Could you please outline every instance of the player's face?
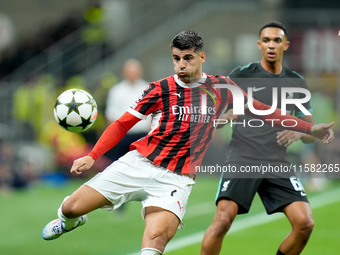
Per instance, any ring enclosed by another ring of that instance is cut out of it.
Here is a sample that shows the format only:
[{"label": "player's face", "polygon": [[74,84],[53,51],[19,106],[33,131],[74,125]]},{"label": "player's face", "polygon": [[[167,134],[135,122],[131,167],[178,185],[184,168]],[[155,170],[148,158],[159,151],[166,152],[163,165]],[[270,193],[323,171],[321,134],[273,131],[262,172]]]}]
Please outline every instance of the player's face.
[{"label": "player's face", "polygon": [[174,70],[180,80],[186,83],[190,83],[194,82],[198,80],[202,77],[202,64],[204,63],[205,59],[205,53],[203,52],[196,52],[191,49],[181,50],[177,48],[173,47],[172,51]]},{"label": "player's face", "polygon": [[258,46],[262,53],[262,58],[268,62],[268,63],[272,63],[281,62],[283,57],[283,53],[287,50],[289,46],[289,42],[286,37],[283,30],[279,28],[275,28],[269,27],[264,29],[263,29],[260,35],[260,39],[258,42]]}]

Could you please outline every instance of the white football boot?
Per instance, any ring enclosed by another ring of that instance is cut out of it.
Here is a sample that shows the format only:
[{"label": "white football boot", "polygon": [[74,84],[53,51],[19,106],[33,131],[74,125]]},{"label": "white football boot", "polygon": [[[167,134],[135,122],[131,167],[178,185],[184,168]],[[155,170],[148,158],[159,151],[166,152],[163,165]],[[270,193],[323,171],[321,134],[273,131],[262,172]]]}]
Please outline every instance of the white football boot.
[{"label": "white football boot", "polygon": [[63,234],[71,231],[76,228],[85,224],[87,220],[87,215],[82,215],[77,221],[75,226],[69,230],[66,230],[62,227],[64,226],[61,220],[60,219],[56,219],[48,223],[42,231],[42,238],[46,240],[53,240],[58,238]]}]

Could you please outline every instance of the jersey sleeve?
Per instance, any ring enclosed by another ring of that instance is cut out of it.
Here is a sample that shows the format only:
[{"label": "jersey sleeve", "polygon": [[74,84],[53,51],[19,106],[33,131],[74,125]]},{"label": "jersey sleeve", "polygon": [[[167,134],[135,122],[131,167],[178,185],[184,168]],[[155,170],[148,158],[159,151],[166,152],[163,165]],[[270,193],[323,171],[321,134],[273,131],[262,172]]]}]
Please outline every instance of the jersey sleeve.
[{"label": "jersey sleeve", "polygon": [[103,133],[88,156],[90,156],[95,160],[96,160],[102,155],[115,146],[135,124],[139,122],[141,119],[136,117],[128,112],[125,112],[122,116],[108,127]]},{"label": "jersey sleeve", "polygon": [[242,73],[241,72],[240,67],[237,67],[233,69],[228,75],[229,77],[233,79],[237,78],[242,77]]},{"label": "jersey sleeve", "polygon": [[155,83],[151,83],[144,91],[143,93],[137,100],[128,110],[129,113],[140,119],[146,119],[148,115],[158,110],[160,106],[160,95],[161,93],[159,87]]},{"label": "jersey sleeve", "polygon": [[241,88],[244,90],[248,89],[247,88],[247,84],[243,81],[245,81],[244,77],[245,78],[242,72],[240,67],[237,67],[233,69],[228,76],[231,79]]}]

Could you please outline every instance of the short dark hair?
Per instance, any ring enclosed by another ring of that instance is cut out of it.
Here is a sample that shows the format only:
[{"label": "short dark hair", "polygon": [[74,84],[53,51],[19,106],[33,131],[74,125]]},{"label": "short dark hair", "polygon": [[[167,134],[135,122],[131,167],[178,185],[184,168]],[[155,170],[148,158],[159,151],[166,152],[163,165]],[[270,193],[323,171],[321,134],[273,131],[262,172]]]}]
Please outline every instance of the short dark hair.
[{"label": "short dark hair", "polygon": [[197,33],[191,30],[187,30],[179,33],[174,37],[171,43],[171,49],[175,47],[181,50],[189,49],[193,49],[193,51],[197,52],[203,50],[204,42],[201,36]]},{"label": "short dark hair", "polygon": [[259,32],[259,36],[260,36],[263,29],[270,27],[278,28],[282,30],[283,30],[284,33],[287,38],[288,38],[286,27],[281,23],[277,21],[271,21],[269,22],[263,26],[261,28]]}]

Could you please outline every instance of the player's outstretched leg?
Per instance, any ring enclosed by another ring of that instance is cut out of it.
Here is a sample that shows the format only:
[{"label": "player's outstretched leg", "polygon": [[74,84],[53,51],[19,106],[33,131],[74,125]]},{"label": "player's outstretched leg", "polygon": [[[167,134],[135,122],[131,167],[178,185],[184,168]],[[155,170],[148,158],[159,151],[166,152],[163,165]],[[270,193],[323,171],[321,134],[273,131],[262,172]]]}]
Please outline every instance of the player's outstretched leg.
[{"label": "player's outstretched leg", "polygon": [[86,214],[79,217],[72,219],[65,217],[62,212],[62,207],[63,203],[67,200],[68,197],[66,197],[61,205],[58,210],[58,219],[53,220],[47,224],[43,230],[42,231],[42,235],[43,239],[48,240],[53,240],[59,238],[61,235],[74,229],[85,224],[87,220],[87,216]]},{"label": "player's outstretched leg", "polygon": [[55,239],[59,237],[64,233],[68,232],[76,228],[85,224],[87,220],[86,214],[94,210],[108,205],[112,205],[112,203],[106,199],[103,195],[93,188],[87,185],[83,185],[78,189],[69,197],[65,198],[62,204],[58,210],[58,219],[52,221],[46,225],[42,232],[42,237],[46,240],[51,240]]}]

